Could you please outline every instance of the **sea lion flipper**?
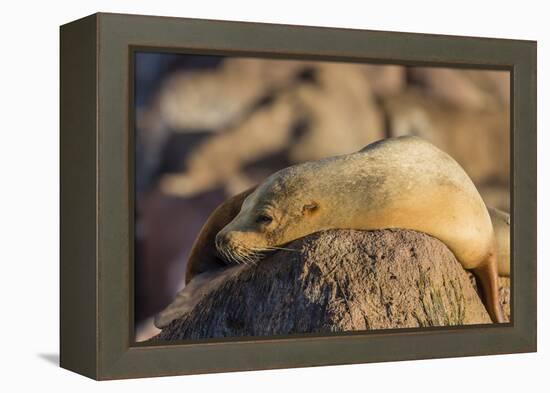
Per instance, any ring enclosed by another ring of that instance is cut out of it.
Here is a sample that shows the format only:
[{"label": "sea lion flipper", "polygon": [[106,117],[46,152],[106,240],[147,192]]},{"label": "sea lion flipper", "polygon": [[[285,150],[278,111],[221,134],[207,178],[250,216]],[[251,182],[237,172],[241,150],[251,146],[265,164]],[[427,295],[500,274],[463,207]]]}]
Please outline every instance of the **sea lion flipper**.
[{"label": "sea lion flipper", "polygon": [[482,263],[472,271],[481,284],[482,297],[486,308],[491,318],[494,323],[502,323],[506,322],[504,319],[502,309],[499,300],[498,267],[495,253],[493,250]]},{"label": "sea lion flipper", "polygon": [[510,276],[510,214],[493,207],[487,206],[487,207],[492,223],[496,241],[496,245],[498,266],[498,274],[501,276]]},{"label": "sea lion flipper", "polygon": [[161,329],[167,326],[173,321],[183,316],[194,309],[195,307],[206,294],[218,287],[218,285],[241,270],[245,266],[239,265],[206,272],[198,275],[178,293],[173,302],[161,312],[154,317],[154,324],[157,328]]},{"label": "sea lion flipper", "polygon": [[215,238],[218,232],[230,222],[239,212],[245,198],[255,190],[256,186],[229,198],[222,203],[212,212],[199,232],[193,245],[187,263],[185,277],[185,283],[188,285],[192,278],[204,272],[223,267],[223,263],[217,254],[215,243]]}]

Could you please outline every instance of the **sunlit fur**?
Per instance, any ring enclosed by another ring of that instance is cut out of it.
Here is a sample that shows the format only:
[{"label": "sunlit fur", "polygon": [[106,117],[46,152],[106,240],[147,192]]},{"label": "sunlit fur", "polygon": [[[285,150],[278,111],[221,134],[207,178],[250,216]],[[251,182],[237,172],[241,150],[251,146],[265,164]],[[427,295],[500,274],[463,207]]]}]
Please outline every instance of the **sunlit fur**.
[{"label": "sunlit fur", "polygon": [[[328,229],[348,229],[369,230],[389,228],[411,229],[426,233],[443,241],[466,269],[474,267],[487,256],[493,244],[493,230],[487,209],[474,184],[456,161],[433,145],[417,137],[403,137],[384,140],[370,145],[356,153],[291,166],[272,175],[245,199],[238,215],[217,234],[216,246],[221,256],[229,263],[256,263],[265,252],[312,233]],[[269,215],[273,221],[267,224],[258,220],[259,215]],[[225,242],[217,241],[224,236]]]}]

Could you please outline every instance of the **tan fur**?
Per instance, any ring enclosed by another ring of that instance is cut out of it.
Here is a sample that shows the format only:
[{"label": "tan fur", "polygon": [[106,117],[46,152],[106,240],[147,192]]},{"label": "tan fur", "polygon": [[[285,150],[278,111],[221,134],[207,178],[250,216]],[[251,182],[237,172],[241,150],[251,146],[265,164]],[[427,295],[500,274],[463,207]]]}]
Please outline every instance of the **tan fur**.
[{"label": "tan fur", "polygon": [[510,215],[507,213],[492,207],[488,207],[489,212],[493,226],[496,242],[496,252],[498,268],[498,274],[501,276],[510,276]]},{"label": "tan fur", "polygon": [[[318,231],[336,228],[366,230],[393,228],[416,230],[434,236],[446,244],[464,268],[473,270],[480,278],[484,290],[486,306],[494,321],[502,321],[498,295],[495,241],[491,219],[485,205],[474,184],[456,161],[433,145],[417,137],[399,137],[376,142],[356,153],[295,165],[273,174],[245,199],[238,215],[216,235],[216,246],[225,259],[239,263],[252,263],[261,259],[261,253]],[[263,216],[271,218],[270,222],[260,221]]]},{"label": "tan fur", "polygon": [[[400,228],[420,231],[431,235],[446,243],[467,270],[475,267],[491,247],[493,236],[491,220],[482,199],[474,185],[459,165],[449,156],[423,140],[415,137],[401,137],[381,141],[370,145],[356,153],[297,165],[282,170],[269,177],[244,202],[240,213],[219,233],[217,237],[230,237],[229,245],[247,247],[277,246],[318,231],[335,228],[369,230],[385,228]],[[273,216],[273,222],[266,226],[258,225],[254,220],[262,211]],[[304,217],[303,207],[314,202],[319,208],[308,217]]]}]

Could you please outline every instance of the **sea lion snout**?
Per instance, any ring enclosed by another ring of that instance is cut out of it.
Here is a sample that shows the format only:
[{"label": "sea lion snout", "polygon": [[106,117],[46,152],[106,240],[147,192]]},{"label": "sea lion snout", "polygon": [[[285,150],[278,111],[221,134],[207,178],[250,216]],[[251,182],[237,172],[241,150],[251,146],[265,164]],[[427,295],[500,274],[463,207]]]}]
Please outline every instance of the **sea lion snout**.
[{"label": "sea lion snout", "polygon": [[224,229],[223,229],[215,236],[215,244],[217,249],[222,255],[227,252],[228,249],[234,248],[237,243],[237,236],[236,232]]},{"label": "sea lion snout", "polygon": [[230,238],[229,233],[221,231],[215,236],[215,244],[217,249],[220,250],[220,248],[224,248],[228,246],[230,242]]},{"label": "sea lion snout", "polygon": [[219,254],[225,262],[229,264],[234,263],[240,264],[243,263],[247,264],[256,263],[261,257],[259,250],[255,247],[249,246],[261,243],[256,238],[256,234],[252,232],[232,230],[226,227],[219,232],[216,236],[215,241],[216,248]]},{"label": "sea lion snout", "polygon": [[215,237],[215,245],[218,252],[222,257],[223,261],[229,264],[234,260],[228,257],[231,253],[232,238],[234,238],[233,232],[229,231],[221,230]]}]

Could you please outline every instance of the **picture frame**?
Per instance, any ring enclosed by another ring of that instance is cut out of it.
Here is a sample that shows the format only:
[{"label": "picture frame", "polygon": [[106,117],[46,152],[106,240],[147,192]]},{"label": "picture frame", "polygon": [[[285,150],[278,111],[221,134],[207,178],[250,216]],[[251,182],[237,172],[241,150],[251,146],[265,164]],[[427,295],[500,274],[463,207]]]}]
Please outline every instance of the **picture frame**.
[{"label": "picture frame", "polygon": [[[530,352],[536,351],[537,330],[536,295],[536,42],[532,41],[296,26],[99,13],[62,26],[60,30],[61,124],[60,149],[61,202],[60,313],[60,366],[97,380],[375,362]],[[244,339],[232,338],[186,343],[148,345],[133,342],[133,264],[134,202],[133,197],[134,159],[132,55],[143,48],[177,53],[242,55],[291,59],[309,59],[387,64],[422,65],[501,70],[509,70],[511,77],[511,235],[512,253],[511,322],[497,325],[385,330],[343,334]]]}]

